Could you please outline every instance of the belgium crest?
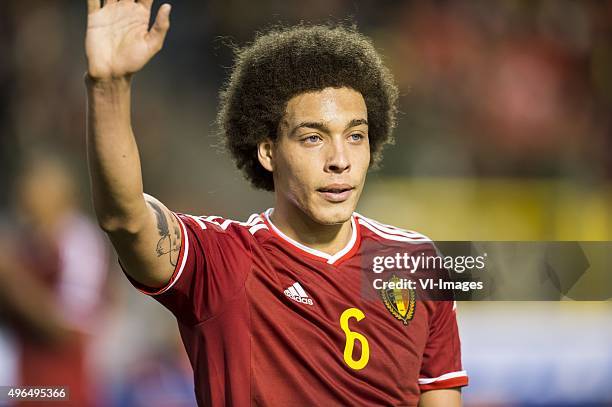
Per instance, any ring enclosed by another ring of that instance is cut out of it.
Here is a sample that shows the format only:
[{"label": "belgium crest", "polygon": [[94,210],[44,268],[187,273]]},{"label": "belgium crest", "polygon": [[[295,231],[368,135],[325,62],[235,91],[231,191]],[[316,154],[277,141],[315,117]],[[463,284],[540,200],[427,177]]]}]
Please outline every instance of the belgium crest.
[{"label": "belgium crest", "polygon": [[[379,290],[381,296],[384,304],[391,314],[396,318],[402,321],[406,326],[413,319],[416,306],[416,295],[415,290],[407,288],[388,288]],[[389,282],[394,282],[396,285],[402,280],[395,275],[393,275],[389,280]]]}]

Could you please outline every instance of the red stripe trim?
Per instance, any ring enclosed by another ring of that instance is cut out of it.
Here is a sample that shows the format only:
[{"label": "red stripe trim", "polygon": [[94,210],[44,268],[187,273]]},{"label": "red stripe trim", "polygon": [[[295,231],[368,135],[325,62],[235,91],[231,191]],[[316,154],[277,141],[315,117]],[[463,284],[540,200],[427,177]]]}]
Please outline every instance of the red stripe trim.
[{"label": "red stripe trim", "polygon": [[457,377],[438,381],[426,384],[419,385],[421,391],[444,389],[459,387],[467,386],[469,381],[467,376]]}]

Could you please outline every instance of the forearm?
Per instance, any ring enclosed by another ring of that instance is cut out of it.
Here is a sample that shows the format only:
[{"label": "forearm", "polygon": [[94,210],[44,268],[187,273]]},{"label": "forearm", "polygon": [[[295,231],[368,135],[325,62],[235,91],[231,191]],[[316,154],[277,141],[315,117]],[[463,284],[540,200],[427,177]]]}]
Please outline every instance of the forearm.
[{"label": "forearm", "polygon": [[99,224],[107,233],[116,250],[127,273],[141,283],[151,287],[160,287],[168,281],[175,269],[177,256],[182,243],[181,237],[174,234],[179,228],[177,219],[162,203],[151,197],[144,197],[140,162],[137,145],[131,128],[130,105],[131,76],[142,69],[151,58],[161,49],[169,26],[170,5],[166,4],[161,7],[150,30],[148,29],[151,12],[152,0],[133,2],[106,1],[103,7],[98,0],[88,0],[88,19],[85,47],[88,65],[88,75],[86,81],[88,97],[87,118],[87,148],[94,206]]},{"label": "forearm", "polygon": [[130,107],[131,79],[127,78],[98,81],[86,77],[88,99],[87,114],[87,139],[88,159],[94,206],[100,224],[106,231],[126,230],[135,232],[148,213],[143,196],[143,190],[140,160],[137,146],[131,126]]}]

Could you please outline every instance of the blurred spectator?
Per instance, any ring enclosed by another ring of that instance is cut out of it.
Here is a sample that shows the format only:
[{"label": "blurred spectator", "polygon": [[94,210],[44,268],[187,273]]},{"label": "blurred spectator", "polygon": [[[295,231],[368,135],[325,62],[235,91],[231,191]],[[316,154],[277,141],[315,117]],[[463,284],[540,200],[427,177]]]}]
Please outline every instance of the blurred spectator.
[{"label": "blurred spectator", "polygon": [[60,161],[41,156],[37,156],[28,161],[16,182],[15,201],[15,214],[18,221],[8,230],[3,231],[2,248],[3,258],[0,264],[0,300],[3,317],[16,334],[18,361],[18,384],[32,386],[68,386],[72,405],[92,406],[94,391],[88,365],[88,346],[90,335],[95,332],[99,314],[102,309],[107,267],[107,254],[104,241],[96,226],[80,213],[75,204],[76,192],[71,173]]}]

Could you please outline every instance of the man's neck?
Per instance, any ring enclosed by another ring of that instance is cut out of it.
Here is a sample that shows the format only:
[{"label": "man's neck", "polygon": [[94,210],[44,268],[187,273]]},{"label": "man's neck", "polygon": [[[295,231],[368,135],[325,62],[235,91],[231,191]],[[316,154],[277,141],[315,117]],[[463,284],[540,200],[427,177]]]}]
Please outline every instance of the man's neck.
[{"label": "man's neck", "polygon": [[325,225],[315,222],[301,210],[291,205],[285,206],[277,205],[274,209],[271,216],[271,221],[279,230],[292,239],[308,247],[331,255],[335,254],[344,248],[348,243],[351,237],[352,231],[352,225],[350,220],[340,224]]}]

